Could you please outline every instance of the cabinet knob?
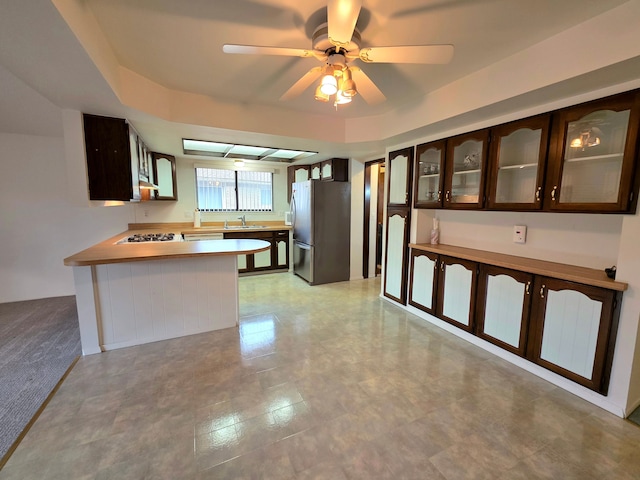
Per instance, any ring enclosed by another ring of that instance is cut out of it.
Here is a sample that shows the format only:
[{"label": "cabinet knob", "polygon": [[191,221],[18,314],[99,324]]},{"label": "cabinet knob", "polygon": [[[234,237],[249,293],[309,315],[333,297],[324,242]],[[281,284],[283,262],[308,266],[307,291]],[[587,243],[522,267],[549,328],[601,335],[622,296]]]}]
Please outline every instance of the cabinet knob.
[{"label": "cabinet knob", "polygon": [[525,290],[526,294],[526,295],[530,295],[530,286],[531,282],[529,280],[526,284]]},{"label": "cabinet knob", "polygon": [[557,185],[553,187],[551,194],[551,199],[554,201],[556,201],[556,195]]},{"label": "cabinet knob", "polygon": [[535,196],[536,201],[540,202],[541,188],[543,188],[539,186],[536,191]]},{"label": "cabinet knob", "polygon": [[438,202],[441,202],[442,198],[442,191],[438,191]]},{"label": "cabinet knob", "polygon": [[540,290],[540,294],[541,298],[544,298],[544,290],[545,292],[546,285],[543,284]]},{"label": "cabinet knob", "polygon": [[450,191],[447,191],[445,195],[445,199],[448,203],[450,200]]},{"label": "cabinet knob", "polygon": [[444,271],[444,269],[445,265],[443,261],[441,261],[440,264],[440,269],[443,273]]}]

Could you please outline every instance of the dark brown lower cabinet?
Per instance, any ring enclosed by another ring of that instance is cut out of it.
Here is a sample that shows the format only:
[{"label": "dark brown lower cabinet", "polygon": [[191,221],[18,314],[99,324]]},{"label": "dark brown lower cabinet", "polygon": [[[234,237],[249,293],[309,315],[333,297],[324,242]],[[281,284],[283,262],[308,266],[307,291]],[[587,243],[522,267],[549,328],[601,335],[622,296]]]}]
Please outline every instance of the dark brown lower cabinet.
[{"label": "dark brown lower cabinet", "polygon": [[410,260],[410,281],[409,304],[478,336],[483,339],[606,396],[613,358],[622,292],[613,290],[486,264],[421,250],[412,249]]},{"label": "dark brown lower cabinet", "polygon": [[529,273],[487,265],[481,265],[478,280],[476,326],[476,334],[484,339],[516,354],[524,357],[525,353],[530,314],[531,298],[531,293],[533,286],[533,275]]},{"label": "dark brown lower cabinet", "polygon": [[265,231],[243,232],[224,232],[224,239],[257,239],[266,241],[271,243],[271,248],[268,250],[248,255],[238,255],[238,269],[239,273],[245,273],[285,269],[288,270],[289,266],[289,231],[284,230],[282,231]]},{"label": "dark brown lower cabinet", "polygon": [[534,301],[532,307],[532,322],[529,334],[529,345],[527,351],[527,357],[538,364],[589,388],[604,394],[607,392],[617,330],[621,292],[547,277],[536,277],[534,284]]},{"label": "dark brown lower cabinet", "polygon": [[387,211],[386,228],[386,243],[384,281],[384,287],[383,291],[385,296],[405,305],[407,301],[406,267],[409,253],[408,244],[410,221],[410,209],[403,207],[388,207]]},{"label": "dark brown lower cabinet", "polygon": [[409,304],[463,329],[472,332],[475,324],[475,311],[477,276],[478,264],[475,262],[416,250],[412,250],[411,257]]},{"label": "dark brown lower cabinet", "polygon": [[432,315],[436,315],[436,303],[438,283],[439,255],[434,253],[412,249],[410,260],[410,277],[409,296],[408,303],[413,306],[422,310]]},{"label": "dark brown lower cabinet", "polygon": [[438,286],[437,316],[442,319],[469,332],[474,331],[478,263],[472,261],[441,255],[440,260]]}]

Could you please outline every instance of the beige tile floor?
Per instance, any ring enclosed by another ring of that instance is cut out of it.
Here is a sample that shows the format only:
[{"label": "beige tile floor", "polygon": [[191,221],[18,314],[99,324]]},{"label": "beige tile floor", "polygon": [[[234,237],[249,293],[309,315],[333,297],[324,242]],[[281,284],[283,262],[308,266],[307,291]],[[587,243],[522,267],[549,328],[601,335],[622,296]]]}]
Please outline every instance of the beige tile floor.
[{"label": "beige tile floor", "polygon": [[516,479],[640,479],[640,428],[610,414],[419,319],[379,298],[380,280],[366,280],[311,287],[290,274],[274,274],[241,279],[241,328],[231,329],[82,357],[0,474],[0,479],[301,479]]}]

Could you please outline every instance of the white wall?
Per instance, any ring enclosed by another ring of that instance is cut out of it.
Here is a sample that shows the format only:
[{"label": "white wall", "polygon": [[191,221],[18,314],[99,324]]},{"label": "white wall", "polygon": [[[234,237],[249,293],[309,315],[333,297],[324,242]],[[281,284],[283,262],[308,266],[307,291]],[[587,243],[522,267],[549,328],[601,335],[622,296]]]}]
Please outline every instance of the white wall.
[{"label": "white wall", "polygon": [[363,279],[363,256],[364,214],[364,164],[356,160],[350,159],[349,164],[351,188],[351,237],[350,260],[350,280]]},{"label": "white wall", "polygon": [[[178,187],[178,201],[156,201],[142,202],[134,206],[135,216],[135,223],[176,222],[193,222],[193,213],[196,207],[195,170],[194,165],[203,166],[210,166],[214,168],[234,168],[233,161],[226,160],[198,160],[182,157],[176,157],[176,172]],[[274,212],[264,212],[246,213],[246,222],[267,221],[284,221],[284,212],[289,210],[288,202],[286,197],[287,187],[287,164],[262,162],[251,162],[247,161],[244,168],[265,168],[273,171],[273,190]],[[233,222],[240,222],[237,218],[241,214],[230,212],[223,213],[213,212],[202,212],[201,217],[203,222],[222,222],[226,220]]]},{"label": "white wall", "polygon": [[70,201],[66,165],[64,139],[60,137],[45,137],[0,133],[0,162],[3,173],[0,177],[0,210],[1,214],[0,241],[2,252],[0,256],[0,303],[75,294],[71,268],[63,265],[64,258],[127,228],[128,207],[105,208],[92,208],[87,200],[84,206],[76,205]]}]

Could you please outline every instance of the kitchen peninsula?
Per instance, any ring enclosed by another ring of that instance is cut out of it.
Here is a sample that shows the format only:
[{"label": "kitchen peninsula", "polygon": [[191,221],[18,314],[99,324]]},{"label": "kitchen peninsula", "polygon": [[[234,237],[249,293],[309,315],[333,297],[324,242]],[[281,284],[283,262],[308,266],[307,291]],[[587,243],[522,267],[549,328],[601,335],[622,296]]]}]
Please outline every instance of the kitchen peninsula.
[{"label": "kitchen peninsula", "polygon": [[236,326],[239,318],[237,256],[263,252],[271,247],[269,242],[253,239],[232,239],[185,242],[177,241],[154,241],[142,243],[117,243],[133,234],[145,233],[140,231],[127,231],[64,259],[64,264],[73,268],[83,355]]}]

